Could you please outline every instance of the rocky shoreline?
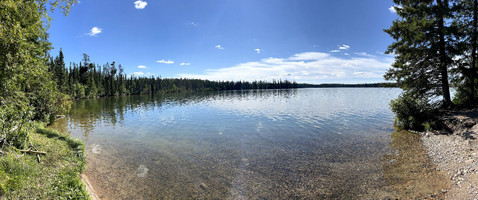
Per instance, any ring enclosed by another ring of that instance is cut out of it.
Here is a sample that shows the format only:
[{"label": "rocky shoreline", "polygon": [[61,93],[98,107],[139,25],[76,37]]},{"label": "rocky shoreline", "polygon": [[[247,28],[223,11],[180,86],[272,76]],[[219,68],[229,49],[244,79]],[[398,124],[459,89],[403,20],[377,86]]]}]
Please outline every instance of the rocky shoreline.
[{"label": "rocky shoreline", "polygon": [[434,123],[438,130],[421,133],[421,139],[427,151],[428,155],[437,167],[437,170],[445,172],[451,182],[451,187],[445,190],[446,194],[446,199],[478,199],[478,113],[478,109],[470,110],[448,111]]}]

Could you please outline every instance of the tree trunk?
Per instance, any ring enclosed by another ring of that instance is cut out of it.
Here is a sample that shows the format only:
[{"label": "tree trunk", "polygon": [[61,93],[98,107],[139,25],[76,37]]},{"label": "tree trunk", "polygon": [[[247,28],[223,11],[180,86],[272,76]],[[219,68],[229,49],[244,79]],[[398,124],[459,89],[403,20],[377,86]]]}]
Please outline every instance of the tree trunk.
[{"label": "tree trunk", "polygon": [[439,7],[438,20],[439,45],[440,70],[441,75],[441,79],[443,98],[443,105],[444,107],[448,107],[452,105],[449,88],[448,77],[448,69],[447,71],[448,64],[446,52],[445,40],[444,31],[444,17],[443,13],[446,5],[447,7],[448,5],[448,1],[446,0],[443,4],[442,0],[437,0],[437,3]]}]

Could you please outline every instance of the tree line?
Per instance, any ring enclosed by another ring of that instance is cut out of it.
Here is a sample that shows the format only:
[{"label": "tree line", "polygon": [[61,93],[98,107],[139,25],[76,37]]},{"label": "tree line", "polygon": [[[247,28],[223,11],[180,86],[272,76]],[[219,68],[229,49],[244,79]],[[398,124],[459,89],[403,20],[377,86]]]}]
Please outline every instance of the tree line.
[{"label": "tree line", "polygon": [[378,87],[385,88],[390,88],[397,87],[397,84],[393,82],[384,82],[382,83],[362,83],[354,84],[334,83],[315,84],[299,83],[298,86],[300,88],[380,88]]},{"label": "tree line", "polygon": [[129,75],[125,74],[122,65],[114,62],[99,65],[92,62],[87,54],[83,54],[83,60],[78,63],[70,63],[69,67],[66,67],[62,50],[60,50],[58,56],[54,57],[49,56],[48,71],[53,75],[52,79],[56,84],[60,92],[66,94],[75,99],[108,96],[130,95],[151,94],[177,92],[190,92],[201,91],[224,90],[268,89],[279,89],[298,88],[298,83],[286,80],[260,81],[214,81],[197,79],[179,78],[173,78],[149,77]]},{"label": "tree line", "polygon": [[[392,23],[391,27],[385,30],[395,41],[388,48],[387,52],[395,55],[395,62],[385,75],[385,79],[395,81],[404,91],[400,97],[391,103],[392,109],[396,114],[398,122],[404,127],[417,129],[422,128],[425,121],[439,108],[466,107],[476,107],[478,98],[478,72],[477,68],[478,22],[478,0],[394,0],[395,8],[398,18]],[[457,87],[456,96],[452,99],[450,93],[450,87]]]}]

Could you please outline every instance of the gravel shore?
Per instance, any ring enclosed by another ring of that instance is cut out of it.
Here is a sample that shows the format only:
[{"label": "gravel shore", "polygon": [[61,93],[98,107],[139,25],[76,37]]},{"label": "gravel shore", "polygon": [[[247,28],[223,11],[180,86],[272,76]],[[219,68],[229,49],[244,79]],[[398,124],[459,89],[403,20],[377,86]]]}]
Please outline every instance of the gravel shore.
[{"label": "gravel shore", "polygon": [[423,133],[421,138],[429,156],[436,165],[438,170],[445,172],[453,184],[448,190],[446,195],[446,199],[478,199],[478,114],[478,110],[455,111],[446,113],[441,119],[440,123],[442,127],[440,131],[435,131]]}]

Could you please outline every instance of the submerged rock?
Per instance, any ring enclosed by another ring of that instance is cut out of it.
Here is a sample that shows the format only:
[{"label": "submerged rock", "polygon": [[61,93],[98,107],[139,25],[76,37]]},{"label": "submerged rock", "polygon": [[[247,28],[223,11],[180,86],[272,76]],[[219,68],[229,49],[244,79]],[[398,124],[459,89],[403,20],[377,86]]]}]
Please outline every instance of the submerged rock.
[{"label": "submerged rock", "polygon": [[206,190],[208,189],[208,186],[204,183],[202,183],[199,185],[201,189]]},{"label": "submerged rock", "polygon": [[141,164],[141,166],[140,164],[137,170],[137,176],[141,178],[146,176],[149,170],[146,166]]},{"label": "submerged rock", "polygon": [[100,154],[101,150],[101,146],[97,144],[93,144],[92,147],[92,153],[96,154]]}]

